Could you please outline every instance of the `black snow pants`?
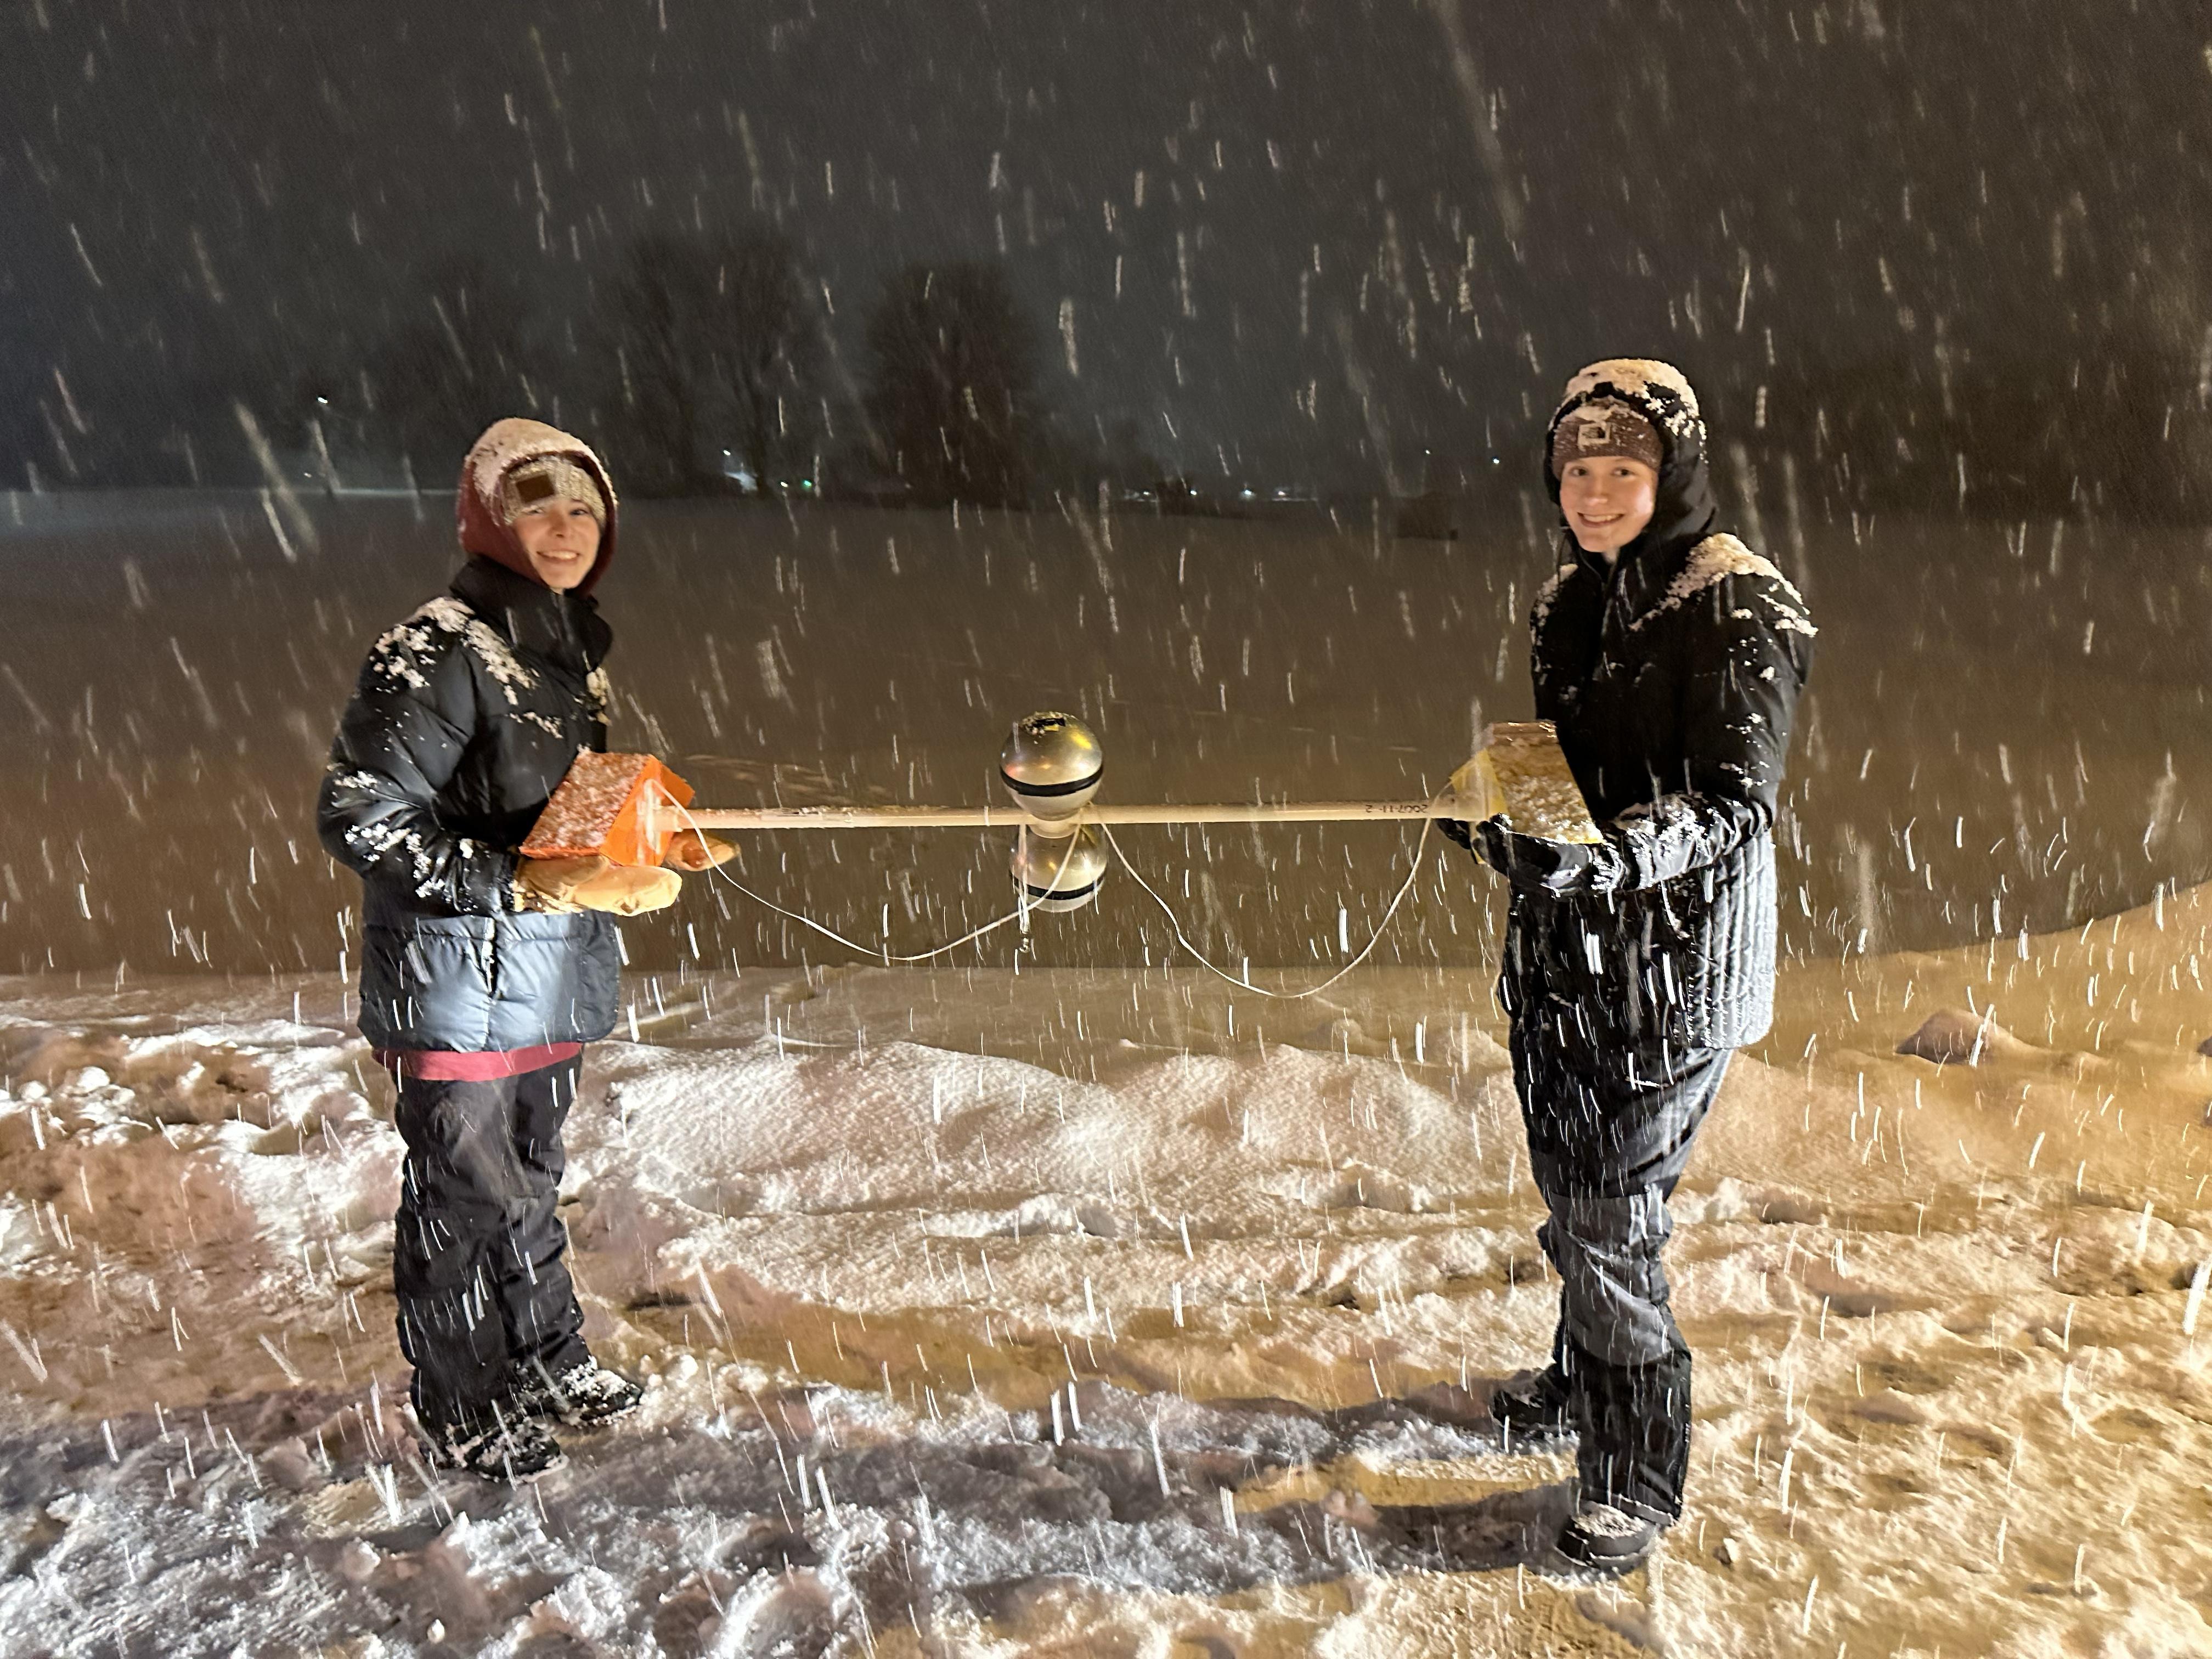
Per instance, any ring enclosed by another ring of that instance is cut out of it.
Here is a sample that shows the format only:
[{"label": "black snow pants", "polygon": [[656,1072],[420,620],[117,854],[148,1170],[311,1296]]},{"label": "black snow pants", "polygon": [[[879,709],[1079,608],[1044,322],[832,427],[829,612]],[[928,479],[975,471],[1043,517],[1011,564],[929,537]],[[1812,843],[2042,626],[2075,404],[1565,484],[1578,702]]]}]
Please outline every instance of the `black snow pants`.
[{"label": "black snow pants", "polygon": [[555,1378],[589,1358],[580,1335],[582,1317],[563,1258],[567,1232],[556,1215],[556,1191],[566,1163],[560,1133],[577,1089],[581,1060],[572,1059],[516,1076],[477,1082],[401,1077],[395,1121],[406,1146],[393,1268],[401,1350],[415,1368],[412,1395],[417,1415],[433,1433],[489,1426],[514,1378],[544,1370]]},{"label": "black snow pants", "polygon": [[1717,1092],[1732,1051],[1701,1049],[1593,1051],[1561,1047],[1516,1024],[1510,1048],[1534,1177],[1550,1212],[1538,1238],[1561,1279],[1560,1313],[1552,1360],[1567,1388],[1579,1437],[1577,1470],[1581,1495],[1665,1525],[1681,1515],[1691,1432],[1691,1355],[1671,1315],[1662,1253],[1673,1225],[1665,1207],[1688,1159],[1697,1131]]}]

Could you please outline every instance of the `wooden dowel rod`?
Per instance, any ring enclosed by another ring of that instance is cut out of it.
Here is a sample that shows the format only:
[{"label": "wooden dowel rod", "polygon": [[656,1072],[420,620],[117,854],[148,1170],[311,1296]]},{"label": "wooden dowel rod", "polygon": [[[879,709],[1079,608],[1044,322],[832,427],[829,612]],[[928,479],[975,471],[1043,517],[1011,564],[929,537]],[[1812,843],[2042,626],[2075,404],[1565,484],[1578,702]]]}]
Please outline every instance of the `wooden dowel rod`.
[{"label": "wooden dowel rod", "polygon": [[[1417,822],[1428,817],[1464,817],[1474,810],[1471,803],[1422,800],[1394,802],[1217,803],[1091,805],[1084,810],[1080,821],[1109,824],[1240,823],[1369,821]],[[1036,821],[1015,807],[954,808],[922,805],[857,806],[829,805],[725,809],[686,809],[677,821],[707,830],[901,829],[951,827],[1012,827]]]}]

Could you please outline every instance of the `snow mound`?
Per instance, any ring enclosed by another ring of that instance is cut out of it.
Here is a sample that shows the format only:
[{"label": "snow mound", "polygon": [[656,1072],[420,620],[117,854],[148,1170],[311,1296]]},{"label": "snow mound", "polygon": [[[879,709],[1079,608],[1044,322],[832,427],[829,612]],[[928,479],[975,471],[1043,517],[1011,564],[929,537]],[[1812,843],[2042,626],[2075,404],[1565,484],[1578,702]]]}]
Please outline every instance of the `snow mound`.
[{"label": "snow mound", "polygon": [[2016,1060],[2029,1057],[2039,1051],[1996,1024],[1991,1016],[1948,1007],[1937,1010],[1895,1049],[1898,1054],[1929,1060],[1940,1066],[1953,1064],[1977,1066],[1987,1060]]}]

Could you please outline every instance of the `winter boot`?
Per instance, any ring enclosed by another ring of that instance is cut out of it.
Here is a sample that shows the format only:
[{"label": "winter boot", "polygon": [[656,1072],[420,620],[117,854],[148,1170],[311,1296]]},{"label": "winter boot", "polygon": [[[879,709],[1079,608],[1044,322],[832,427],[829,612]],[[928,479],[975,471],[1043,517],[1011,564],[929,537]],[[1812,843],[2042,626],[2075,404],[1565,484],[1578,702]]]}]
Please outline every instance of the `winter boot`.
[{"label": "winter boot", "polygon": [[566,1462],[559,1445],[544,1425],[517,1412],[501,1412],[490,1427],[477,1431],[457,1425],[431,1432],[423,1443],[427,1462],[434,1468],[462,1471],[489,1479],[502,1479],[515,1484],[527,1482],[561,1467]]},{"label": "winter boot", "polygon": [[1562,1528],[1556,1542],[1560,1554],[1578,1565],[1610,1577],[1623,1576],[1644,1564],[1656,1545],[1662,1528],[1657,1524],[1606,1503],[1584,1498],[1579,1501],[1577,1512]]},{"label": "winter boot", "polygon": [[645,1391],[641,1384],[587,1358],[556,1377],[538,1364],[516,1376],[509,1399],[516,1411],[532,1417],[554,1420],[570,1426],[593,1427],[627,1414],[639,1405]]},{"label": "winter boot", "polygon": [[1577,1433],[1565,1376],[1555,1364],[1525,1383],[1498,1389],[1491,1399],[1490,1413],[1502,1426],[1507,1449],[1534,1449],[1558,1444]]}]

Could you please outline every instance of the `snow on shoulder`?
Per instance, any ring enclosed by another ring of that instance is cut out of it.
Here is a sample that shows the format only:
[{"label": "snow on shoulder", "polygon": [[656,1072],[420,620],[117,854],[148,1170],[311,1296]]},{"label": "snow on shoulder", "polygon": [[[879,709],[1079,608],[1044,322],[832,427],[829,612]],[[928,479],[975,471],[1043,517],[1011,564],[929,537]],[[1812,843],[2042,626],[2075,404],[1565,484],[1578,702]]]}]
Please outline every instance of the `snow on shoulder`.
[{"label": "snow on shoulder", "polygon": [[1752,577],[1771,585],[1759,596],[1773,612],[1772,624],[1782,631],[1800,633],[1810,638],[1819,631],[1805,613],[1803,597],[1778,567],[1732,535],[1717,532],[1695,545],[1682,571],[1672,580],[1662,599],[1632,626],[1640,627],[1650,618],[1676,608],[1699,593],[1733,577]]},{"label": "snow on shoulder", "polygon": [[465,603],[447,594],[425,602],[414,614],[379,637],[370,653],[369,662],[374,672],[418,690],[427,690],[439,663],[457,638],[473,654],[513,707],[519,702],[517,691],[535,686],[537,678],[518,659],[505,641]]},{"label": "snow on shoulder", "polygon": [[1572,561],[1562,563],[1540,589],[1532,606],[1531,624],[1540,628],[1549,613],[1563,585],[1574,576],[1581,565]]}]

